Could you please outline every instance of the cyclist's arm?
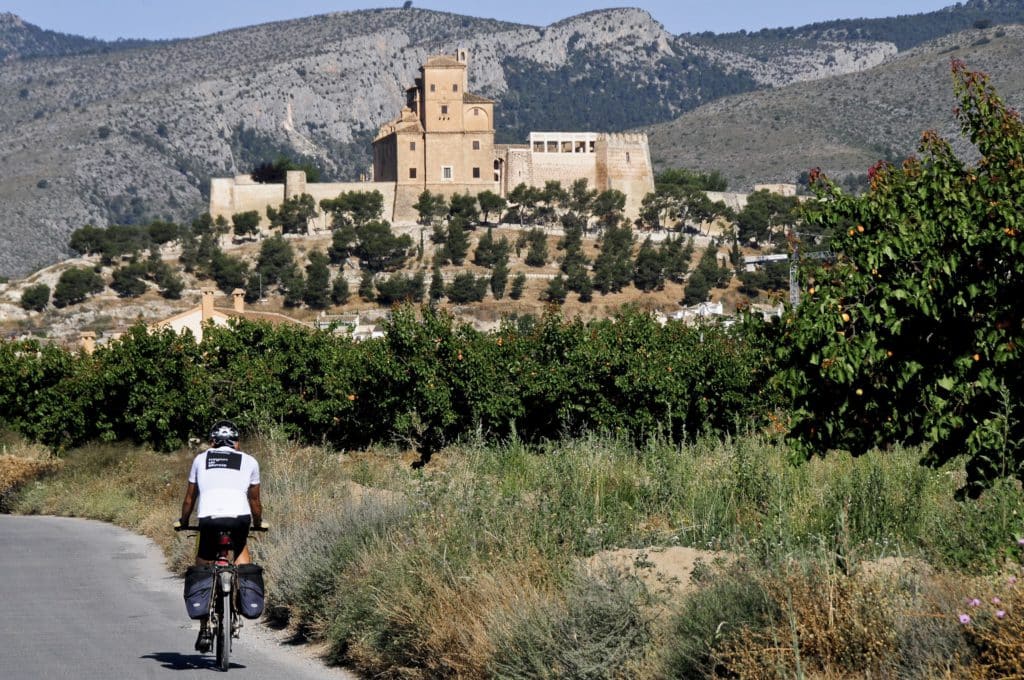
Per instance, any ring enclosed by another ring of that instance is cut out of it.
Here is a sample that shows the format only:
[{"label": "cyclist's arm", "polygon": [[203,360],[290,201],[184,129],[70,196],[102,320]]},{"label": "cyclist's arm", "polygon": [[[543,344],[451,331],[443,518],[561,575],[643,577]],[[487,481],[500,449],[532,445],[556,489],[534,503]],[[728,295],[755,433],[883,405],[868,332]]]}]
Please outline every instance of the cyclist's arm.
[{"label": "cyclist's arm", "polygon": [[198,493],[197,484],[193,482],[189,482],[186,491],[181,512],[181,524],[183,527],[188,525],[188,521],[192,513]]},{"label": "cyclist's arm", "polygon": [[260,497],[260,484],[249,485],[247,494],[251,513],[252,525],[255,527],[260,527],[262,523],[262,507]]}]

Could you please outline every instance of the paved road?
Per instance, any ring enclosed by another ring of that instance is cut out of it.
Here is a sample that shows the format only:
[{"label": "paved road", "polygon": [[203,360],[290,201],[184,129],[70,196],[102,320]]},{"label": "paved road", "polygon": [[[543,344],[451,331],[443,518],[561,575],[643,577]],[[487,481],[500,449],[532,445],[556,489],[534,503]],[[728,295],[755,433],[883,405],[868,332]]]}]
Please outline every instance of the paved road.
[{"label": "paved road", "polygon": [[[200,655],[192,649],[197,629],[186,617],[181,594],[183,582],[166,571],[160,552],[149,540],[103,523],[79,519],[0,515],[0,678],[18,680],[74,678],[78,680],[130,680],[145,678],[206,679],[216,672],[212,655]],[[328,678],[354,680],[355,676],[324,665],[278,643],[273,633],[248,620],[232,650],[231,674],[250,679],[298,680]]]}]

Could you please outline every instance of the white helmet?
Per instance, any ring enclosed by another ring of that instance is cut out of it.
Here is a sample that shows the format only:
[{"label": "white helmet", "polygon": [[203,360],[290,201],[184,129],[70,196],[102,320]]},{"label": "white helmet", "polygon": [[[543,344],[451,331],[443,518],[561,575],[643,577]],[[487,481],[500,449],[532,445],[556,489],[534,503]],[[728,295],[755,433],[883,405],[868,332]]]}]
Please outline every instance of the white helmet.
[{"label": "white helmet", "polygon": [[232,421],[222,420],[214,424],[209,435],[210,439],[218,446],[226,444],[235,444],[239,439],[239,433],[237,428]]}]

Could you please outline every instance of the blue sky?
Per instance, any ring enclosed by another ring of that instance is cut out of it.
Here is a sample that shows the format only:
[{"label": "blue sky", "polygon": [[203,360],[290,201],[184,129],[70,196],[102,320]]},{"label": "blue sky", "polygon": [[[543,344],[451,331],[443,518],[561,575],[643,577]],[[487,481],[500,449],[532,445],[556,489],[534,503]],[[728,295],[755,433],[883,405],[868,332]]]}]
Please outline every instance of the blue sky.
[{"label": "blue sky", "polygon": [[[190,37],[248,25],[338,11],[401,6],[402,0],[93,0],[0,0],[0,11],[11,12],[42,28],[103,39]],[[954,3],[950,0],[832,0],[826,2],[809,2],[805,0],[634,0],[630,2],[573,0],[554,2],[550,0],[520,0],[497,2],[462,0],[413,0],[416,7],[494,18],[535,25],[544,25],[581,12],[617,6],[642,7],[673,33],[712,31],[756,30],[765,27],[792,26],[836,18],[881,17],[932,11]]]}]

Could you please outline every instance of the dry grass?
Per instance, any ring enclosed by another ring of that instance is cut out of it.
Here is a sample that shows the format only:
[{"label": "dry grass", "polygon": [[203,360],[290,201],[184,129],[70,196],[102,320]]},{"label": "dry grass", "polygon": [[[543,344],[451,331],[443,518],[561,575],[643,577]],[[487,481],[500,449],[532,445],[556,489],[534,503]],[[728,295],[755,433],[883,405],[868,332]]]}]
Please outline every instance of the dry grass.
[{"label": "dry grass", "polygon": [[43,447],[17,441],[10,445],[4,444],[0,456],[0,512],[8,512],[7,503],[10,496],[16,492],[27,483],[48,474],[54,473],[61,468],[61,462]]},{"label": "dry grass", "polygon": [[[916,468],[914,451],[860,457],[834,456],[798,467],[787,464],[784,451],[755,438],[676,445],[651,444],[641,451],[616,440],[597,438],[551,444],[542,454],[513,443],[496,448],[462,447],[441,451],[424,470],[412,471],[410,452],[388,449],[344,454],[288,443],[270,431],[247,446],[262,463],[265,511],[274,531],[252,541],[255,557],[267,569],[269,617],[299,635],[326,642],[327,658],[375,676],[401,678],[454,677],[709,677],[730,671],[741,677],[942,677],[1010,673],[1019,661],[1024,595],[1002,582],[940,570],[960,563],[956,553],[931,565],[905,554],[940,555],[1019,506],[1020,491],[1006,487],[978,506],[953,504],[949,475]],[[21,489],[17,510],[92,517],[121,524],[155,538],[176,568],[190,561],[193,542],[168,530],[178,510],[191,452],[162,455],[110,445],[95,445],[70,454],[57,474]],[[43,451],[18,450],[16,458],[45,460]],[[1008,616],[996,618],[990,597],[1000,597]],[[969,611],[976,621],[964,627],[957,615]],[[724,547],[737,559],[714,559]],[[975,595],[986,605],[966,609]],[[936,526],[950,534],[936,543]]]},{"label": "dry grass", "polygon": [[991,581],[984,588],[980,588],[965,605],[961,605],[961,612],[971,617],[971,621],[963,626],[966,635],[977,650],[977,660],[969,669],[971,678],[1024,678],[1024,584],[1014,576]]},{"label": "dry grass", "polygon": [[923,677],[962,676],[975,670],[968,642],[955,614],[956,602],[962,601],[970,581],[902,569],[865,570],[853,576],[822,562],[807,564],[793,562],[760,576],[761,587],[780,615],[765,627],[748,627],[732,637],[720,652],[720,659],[729,671],[745,678],[809,677],[813,678],[870,677]]}]

